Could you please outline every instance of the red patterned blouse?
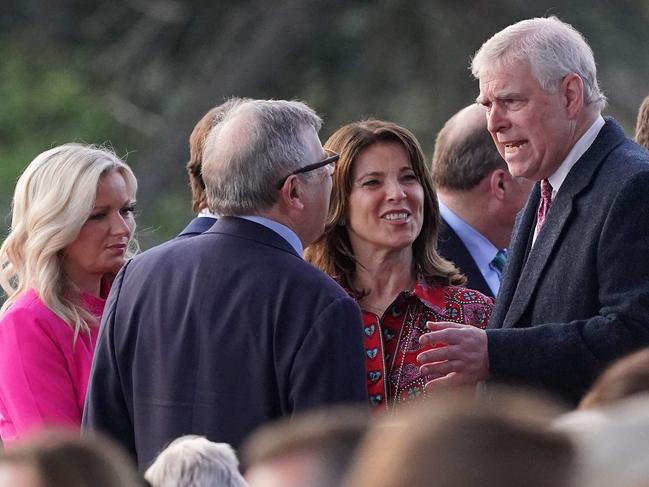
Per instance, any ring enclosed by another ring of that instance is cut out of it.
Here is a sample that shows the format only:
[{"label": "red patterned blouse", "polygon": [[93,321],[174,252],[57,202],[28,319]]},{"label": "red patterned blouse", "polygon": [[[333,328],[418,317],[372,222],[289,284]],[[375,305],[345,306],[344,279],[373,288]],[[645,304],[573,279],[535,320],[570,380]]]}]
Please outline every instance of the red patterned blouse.
[{"label": "red patterned blouse", "polygon": [[487,327],[493,308],[493,300],[477,291],[464,288],[451,286],[443,287],[431,285],[423,279],[419,279],[414,290],[401,292],[380,318],[374,313],[363,310],[364,334],[367,374],[367,384],[371,405],[377,408],[392,410],[400,403],[426,397],[427,393],[424,387],[426,378],[420,374],[416,358],[423,349],[419,343],[419,337],[428,331],[425,326],[427,321],[446,321],[473,325],[482,328]]}]

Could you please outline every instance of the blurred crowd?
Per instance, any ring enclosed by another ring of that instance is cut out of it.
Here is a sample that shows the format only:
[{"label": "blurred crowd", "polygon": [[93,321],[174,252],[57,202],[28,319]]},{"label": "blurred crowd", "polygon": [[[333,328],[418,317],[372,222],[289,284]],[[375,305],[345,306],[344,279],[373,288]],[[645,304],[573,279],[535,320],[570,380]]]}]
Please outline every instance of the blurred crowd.
[{"label": "blurred crowd", "polygon": [[108,148],[70,143],[41,152],[26,168],[15,186],[11,227],[0,248],[0,283],[6,295],[0,320],[0,487],[119,486],[509,487],[649,487],[649,335],[649,96],[640,105],[634,142],[613,118],[601,116],[607,100],[598,84],[594,55],[585,38],[572,26],[555,17],[521,20],[490,37],[471,59],[471,70],[479,85],[479,97],[450,118],[438,134],[432,159],[425,156],[413,132],[393,122],[374,119],[355,121],[337,129],[323,145],[318,136],[323,120],[306,102],[231,98],[207,111],[190,135],[187,168],[195,217],[173,240],[140,253],[135,237],[136,177],[126,163]]}]

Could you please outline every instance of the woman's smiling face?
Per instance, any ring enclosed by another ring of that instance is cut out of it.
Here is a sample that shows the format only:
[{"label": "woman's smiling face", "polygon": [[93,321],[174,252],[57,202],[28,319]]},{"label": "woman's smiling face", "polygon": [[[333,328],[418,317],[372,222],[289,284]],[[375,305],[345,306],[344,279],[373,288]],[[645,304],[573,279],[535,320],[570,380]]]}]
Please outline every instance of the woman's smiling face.
[{"label": "woman's smiling face", "polygon": [[387,249],[398,250],[411,246],[421,231],[423,222],[424,190],[413,169],[406,149],[397,142],[377,142],[362,150],[354,162],[352,173],[352,189],[349,195],[347,225],[350,241],[355,254]]}]

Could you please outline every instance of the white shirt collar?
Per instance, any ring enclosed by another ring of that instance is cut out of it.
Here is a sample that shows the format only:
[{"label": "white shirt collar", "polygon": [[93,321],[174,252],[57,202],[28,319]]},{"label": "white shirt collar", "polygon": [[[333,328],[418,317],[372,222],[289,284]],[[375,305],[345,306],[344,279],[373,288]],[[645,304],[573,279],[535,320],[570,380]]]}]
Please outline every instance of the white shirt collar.
[{"label": "white shirt collar", "polygon": [[211,213],[209,209],[205,208],[201,210],[200,210],[196,217],[202,217],[219,218],[219,215],[212,213]]},{"label": "white shirt collar", "polygon": [[565,179],[572,168],[575,164],[589,148],[595,140],[601,129],[606,124],[603,118],[600,114],[590,127],[575,144],[562,163],[559,167],[548,179],[553,189],[552,198],[554,199]]}]

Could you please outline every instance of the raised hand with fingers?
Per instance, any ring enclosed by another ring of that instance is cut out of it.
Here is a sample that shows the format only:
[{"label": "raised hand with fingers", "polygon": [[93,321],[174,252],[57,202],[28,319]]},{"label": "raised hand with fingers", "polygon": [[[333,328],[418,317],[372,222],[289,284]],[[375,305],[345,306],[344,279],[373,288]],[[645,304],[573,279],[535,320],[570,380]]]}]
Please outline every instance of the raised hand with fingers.
[{"label": "raised hand with fingers", "polygon": [[444,387],[476,384],[489,376],[487,337],[485,330],[473,326],[449,322],[429,322],[426,325],[430,332],[421,336],[419,340],[422,346],[444,345],[440,347],[429,349],[419,354],[417,358],[421,374],[431,379],[426,382],[426,388],[430,391]]}]

